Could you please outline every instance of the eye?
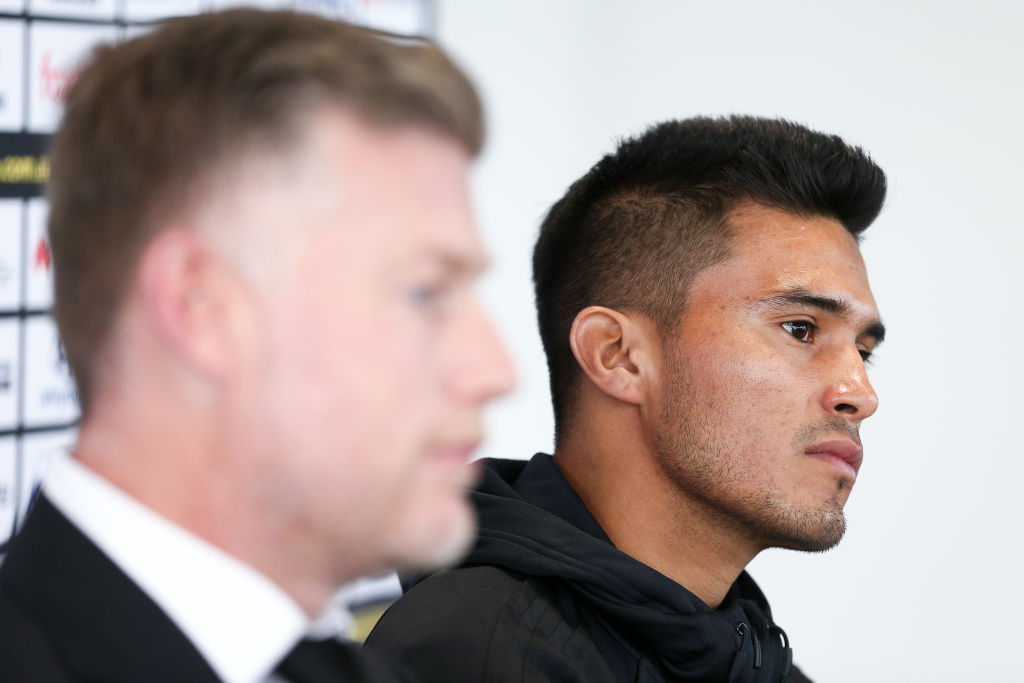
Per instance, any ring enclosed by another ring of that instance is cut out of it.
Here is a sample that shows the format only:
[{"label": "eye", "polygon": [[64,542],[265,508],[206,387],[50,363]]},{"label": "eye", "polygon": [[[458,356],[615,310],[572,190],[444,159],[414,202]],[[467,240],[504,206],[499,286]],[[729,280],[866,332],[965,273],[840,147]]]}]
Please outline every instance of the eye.
[{"label": "eye", "polygon": [[412,303],[421,306],[428,306],[436,302],[441,297],[442,291],[442,287],[435,285],[420,285],[414,287],[409,290],[409,297]]},{"label": "eye", "polygon": [[436,280],[428,280],[410,286],[406,295],[412,310],[424,315],[433,320],[439,320],[445,317],[454,305],[457,292],[453,282],[447,279]]},{"label": "eye", "polygon": [[872,352],[867,350],[861,349],[859,352],[863,362],[867,365],[871,364],[872,356]]},{"label": "eye", "polygon": [[815,336],[818,329],[816,325],[808,321],[798,320],[796,321],[789,321],[782,323],[782,327],[792,336],[799,341],[803,343],[811,343],[815,340]]}]

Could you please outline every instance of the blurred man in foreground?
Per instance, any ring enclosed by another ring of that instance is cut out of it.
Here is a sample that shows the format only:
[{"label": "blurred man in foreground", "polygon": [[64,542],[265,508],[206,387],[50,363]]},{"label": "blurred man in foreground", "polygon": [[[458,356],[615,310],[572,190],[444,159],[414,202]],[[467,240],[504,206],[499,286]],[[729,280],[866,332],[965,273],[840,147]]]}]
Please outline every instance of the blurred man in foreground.
[{"label": "blurred man in foreground", "polygon": [[471,215],[466,172],[483,139],[479,102],[468,80],[434,47],[403,42],[310,15],[237,11],[171,21],[143,38],[98,50],[68,95],[65,119],[53,142],[49,229],[55,263],[55,315],[79,389],[83,415],[75,453],[57,461],[0,574],[0,671],[12,680],[234,681],[291,680],[390,680],[387,667],[336,641],[304,638],[343,582],[388,567],[437,567],[455,560],[470,542],[474,523],[463,489],[473,478],[468,458],[481,437],[479,408],[510,385],[510,368],[471,289],[486,260]]},{"label": "blurred man in foreground", "polygon": [[430,681],[800,681],[786,636],[773,621],[767,601],[744,568],[761,550],[771,547],[821,551],[838,543],[846,528],[843,510],[862,460],[859,425],[876,410],[877,399],[866,375],[865,362],[884,335],[857,241],[882,208],[886,176],[860,149],[786,121],[735,117],[666,122],[623,144],[572,186],[546,217],[533,257],[539,325],[548,360],[557,428],[554,458],[541,454],[526,462],[492,461],[474,498],[480,517],[480,540],[461,568],[427,578],[396,603],[373,631],[367,645],[406,660]]}]

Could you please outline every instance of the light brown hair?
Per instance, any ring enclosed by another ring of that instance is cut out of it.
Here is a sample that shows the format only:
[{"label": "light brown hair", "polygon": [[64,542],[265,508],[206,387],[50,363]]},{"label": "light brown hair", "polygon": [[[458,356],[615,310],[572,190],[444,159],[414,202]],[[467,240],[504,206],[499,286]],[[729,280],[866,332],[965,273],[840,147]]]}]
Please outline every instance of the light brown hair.
[{"label": "light brown hair", "polygon": [[87,412],[95,380],[94,371],[145,244],[208,178],[213,170],[255,147],[271,149],[283,147],[295,136],[303,114],[324,103],[338,104],[376,126],[421,126],[450,136],[475,156],[483,142],[481,103],[469,81],[438,48],[423,40],[408,40],[300,13],[235,10],[171,20],[145,36],[114,46],[99,47],[68,93],[63,123],[52,142],[49,227],[55,278],[54,314],[78,388],[83,412]]}]

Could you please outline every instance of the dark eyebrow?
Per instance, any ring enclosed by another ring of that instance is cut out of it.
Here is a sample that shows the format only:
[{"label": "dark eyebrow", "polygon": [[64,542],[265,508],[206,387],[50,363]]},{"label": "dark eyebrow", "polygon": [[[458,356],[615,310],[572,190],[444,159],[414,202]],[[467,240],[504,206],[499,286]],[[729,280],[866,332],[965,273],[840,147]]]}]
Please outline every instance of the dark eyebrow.
[{"label": "dark eyebrow", "polygon": [[[785,309],[795,306],[807,307],[819,310],[838,317],[844,317],[849,313],[850,307],[845,300],[813,293],[801,288],[795,289],[776,293],[758,301],[757,303],[767,308]],[[881,320],[875,319],[869,323],[860,334],[872,337],[878,345],[884,340],[886,329]]]},{"label": "dark eyebrow", "polygon": [[882,343],[885,337],[886,329],[884,325],[881,321],[875,321],[866,328],[862,334],[874,337],[876,345]]}]

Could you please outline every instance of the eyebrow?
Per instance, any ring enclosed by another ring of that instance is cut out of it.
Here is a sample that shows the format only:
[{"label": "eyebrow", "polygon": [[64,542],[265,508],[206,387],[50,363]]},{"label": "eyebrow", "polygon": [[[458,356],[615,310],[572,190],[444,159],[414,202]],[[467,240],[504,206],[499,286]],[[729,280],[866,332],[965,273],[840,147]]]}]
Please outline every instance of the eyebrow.
[{"label": "eyebrow", "polygon": [[457,278],[466,277],[473,279],[478,278],[491,267],[491,259],[485,254],[480,254],[458,251],[445,248],[430,247],[418,252],[416,259],[419,263],[431,263],[442,270],[445,276]]},{"label": "eyebrow", "polygon": [[[819,310],[840,318],[847,317],[850,311],[850,305],[842,299],[814,293],[803,288],[796,288],[773,294],[756,302],[767,308],[784,309],[796,306],[811,308]],[[861,336],[865,335],[873,337],[877,345],[885,339],[886,329],[881,320],[876,318],[870,321],[861,332]]]}]

